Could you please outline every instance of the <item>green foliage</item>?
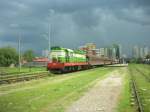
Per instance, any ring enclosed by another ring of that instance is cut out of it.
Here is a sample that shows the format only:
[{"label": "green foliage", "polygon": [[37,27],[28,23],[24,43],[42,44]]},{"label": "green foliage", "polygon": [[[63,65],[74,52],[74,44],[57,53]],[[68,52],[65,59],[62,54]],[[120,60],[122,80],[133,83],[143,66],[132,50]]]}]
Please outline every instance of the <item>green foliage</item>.
[{"label": "green foliage", "polygon": [[27,73],[41,71],[46,71],[46,68],[44,67],[31,67],[33,68],[26,67],[22,67],[20,71],[17,67],[9,68],[11,67],[0,67],[0,72],[1,72],[11,75],[17,75],[21,73]]},{"label": "green foliage", "polygon": [[150,59],[150,54],[148,54],[147,56],[146,54],[146,59]]},{"label": "green foliage", "polygon": [[149,65],[139,64],[131,64],[129,65],[130,71],[130,72],[133,76],[134,77],[138,92],[140,101],[141,101],[143,109],[144,109],[144,112],[150,112],[150,105],[149,107],[150,103],[149,99],[150,97],[150,92],[149,94],[150,87],[150,83],[148,79],[149,77],[150,79],[150,67]]},{"label": "green foliage", "polygon": [[15,66],[18,62],[18,54],[15,48],[9,47],[2,47],[4,48],[0,48],[0,66],[10,66],[10,64],[15,64]]},{"label": "green foliage", "polygon": [[34,52],[32,51],[34,50],[28,50],[24,52],[23,57],[26,61],[31,62],[35,56]]},{"label": "green foliage", "polygon": [[105,77],[108,72],[114,70],[110,68],[103,69],[105,68],[98,68],[96,69],[95,69],[84,71],[73,73],[72,73],[65,75],[61,75],[53,77],[51,77],[39,80],[34,80],[30,81],[27,83],[21,83],[13,85],[7,86],[3,86],[0,90],[1,95],[0,96],[0,111],[5,112],[37,112],[41,111],[48,112],[46,111],[53,112],[63,112],[68,105],[69,105],[76,100],[90,87],[96,82],[98,78],[101,79]]},{"label": "green foliage", "polygon": [[131,94],[130,79],[130,74],[127,68],[126,70],[122,71],[120,69],[120,74],[123,73],[124,73],[125,76],[124,79],[122,91],[120,96],[117,108],[117,112],[136,112],[135,108],[133,107],[135,106],[131,106]]},{"label": "green foliage", "polygon": [[142,58],[133,58],[133,59],[129,61],[132,63],[142,63],[143,62]]}]

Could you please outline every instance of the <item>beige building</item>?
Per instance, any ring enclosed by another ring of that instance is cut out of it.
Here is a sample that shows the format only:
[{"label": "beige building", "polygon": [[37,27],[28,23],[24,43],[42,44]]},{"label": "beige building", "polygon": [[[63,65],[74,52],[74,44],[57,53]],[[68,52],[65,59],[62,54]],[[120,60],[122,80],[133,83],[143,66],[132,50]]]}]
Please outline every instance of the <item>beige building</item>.
[{"label": "beige building", "polygon": [[84,46],[86,46],[88,50],[95,50],[96,48],[96,44],[92,43],[88,43]]},{"label": "beige building", "polygon": [[144,57],[148,55],[149,53],[149,48],[145,46],[144,49]]},{"label": "beige building", "polygon": [[100,48],[100,55],[101,57],[105,57],[105,48]]}]

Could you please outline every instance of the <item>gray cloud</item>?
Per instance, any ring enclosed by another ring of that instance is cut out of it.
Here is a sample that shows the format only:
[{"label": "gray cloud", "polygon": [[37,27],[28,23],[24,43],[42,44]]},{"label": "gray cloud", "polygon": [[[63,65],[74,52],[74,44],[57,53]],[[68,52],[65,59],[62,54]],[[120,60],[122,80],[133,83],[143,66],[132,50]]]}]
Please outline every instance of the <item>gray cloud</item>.
[{"label": "gray cloud", "polygon": [[[120,43],[125,46],[129,45],[127,44],[133,45],[137,43],[144,45],[149,45],[150,41],[149,37],[150,33],[150,0],[89,0],[43,0],[45,1],[37,0],[11,0],[13,1],[7,0],[1,0],[0,3],[0,46],[9,45],[17,45],[17,39],[20,32],[22,36],[23,45],[23,49],[32,48],[39,52],[42,50],[47,48],[47,42],[46,38],[48,33],[48,26],[50,22],[52,26],[51,33],[51,41],[52,45],[60,45],[66,47],[75,48],[87,42],[95,42],[99,47],[108,45],[114,43]],[[125,48],[129,50],[129,47]]]}]

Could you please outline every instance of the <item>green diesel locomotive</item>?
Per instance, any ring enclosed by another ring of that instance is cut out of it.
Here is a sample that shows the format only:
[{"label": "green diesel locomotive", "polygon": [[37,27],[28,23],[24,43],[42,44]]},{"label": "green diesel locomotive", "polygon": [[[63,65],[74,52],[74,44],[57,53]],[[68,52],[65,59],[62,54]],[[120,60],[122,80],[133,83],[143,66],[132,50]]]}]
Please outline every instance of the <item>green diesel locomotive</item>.
[{"label": "green diesel locomotive", "polygon": [[58,46],[54,47],[51,47],[50,60],[50,62],[48,62],[47,69],[52,72],[57,73],[68,72],[81,70],[86,69],[93,67],[107,64],[111,64],[113,63],[111,59],[106,58],[102,58],[98,56],[92,55],[87,55],[86,51],[80,50],[73,50],[65,48],[59,47],[60,46],[56,47]]}]

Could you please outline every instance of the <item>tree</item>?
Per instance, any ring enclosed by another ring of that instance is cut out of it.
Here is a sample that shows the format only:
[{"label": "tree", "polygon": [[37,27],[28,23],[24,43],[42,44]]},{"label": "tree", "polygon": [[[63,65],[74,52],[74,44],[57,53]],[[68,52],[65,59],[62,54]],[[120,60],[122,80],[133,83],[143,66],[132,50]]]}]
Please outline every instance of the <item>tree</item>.
[{"label": "tree", "polygon": [[132,63],[143,63],[143,59],[141,58],[133,58],[129,61]]},{"label": "tree", "polygon": [[15,64],[15,66],[18,62],[18,53],[15,48],[9,47],[3,47],[1,48],[0,49],[0,66],[10,66],[11,64]]},{"label": "tree", "polygon": [[35,56],[34,51],[32,50],[28,50],[24,52],[23,57],[26,61],[31,62]]},{"label": "tree", "polygon": [[150,59],[150,54],[148,54],[147,56],[146,54],[146,59]]}]

